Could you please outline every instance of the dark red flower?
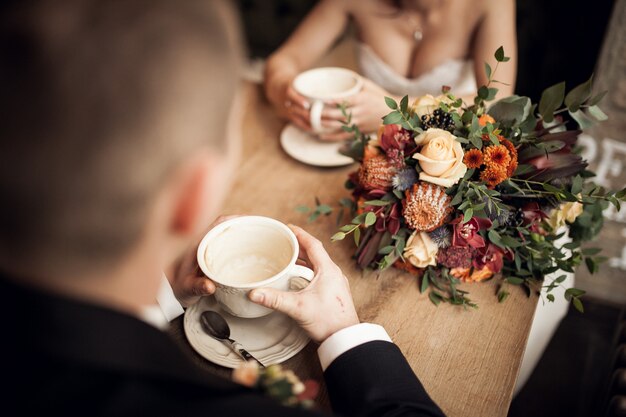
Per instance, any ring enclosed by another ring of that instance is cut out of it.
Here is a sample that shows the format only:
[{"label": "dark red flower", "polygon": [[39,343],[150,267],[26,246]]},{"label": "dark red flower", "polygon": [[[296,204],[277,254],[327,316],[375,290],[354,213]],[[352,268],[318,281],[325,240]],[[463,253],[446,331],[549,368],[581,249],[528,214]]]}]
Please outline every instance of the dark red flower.
[{"label": "dark red flower", "polygon": [[544,219],[549,218],[547,214],[541,210],[539,204],[535,202],[525,204],[522,208],[523,218],[524,225],[529,226],[530,231],[544,235],[546,234],[545,230],[541,227],[541,223]]},{"label": "dark red flower", "polygon": [[437,254],[437,263],[449,268],[468,268],[472,266],[472,260],[475,250],[471,246],[459,247],[451,246],[449,247],[440,249]]},{"label": "dark red flower", "polygon": [[416,151],[417,147],[409,131],[396,124],[382,126],[379,132],[380,146],[389,157],[393,157],[399,153],[405,156],[409,156]]},{"label": "dark red flower", "polygon": [[459,217],[452,221],[453,229],[452,245],[457,247],[470,246],[474,248],[481,248],[485,246],[485,241],[478,233],[478,231],[490,228],[492,226],[492,222],[488,219],[475,217],[471,219],[466,223],[462,223],[464,217]]},{"label": "dark red flower", "polygon": [[503,260],[505,253],[505,251],[499,247],[491,243],[488,244],[488,245],[482,248],[478,249],[476,256],[473,261],[473,265],[476,269],[480,270],[486,267],[495,274],[501,271],[503,267]]}]

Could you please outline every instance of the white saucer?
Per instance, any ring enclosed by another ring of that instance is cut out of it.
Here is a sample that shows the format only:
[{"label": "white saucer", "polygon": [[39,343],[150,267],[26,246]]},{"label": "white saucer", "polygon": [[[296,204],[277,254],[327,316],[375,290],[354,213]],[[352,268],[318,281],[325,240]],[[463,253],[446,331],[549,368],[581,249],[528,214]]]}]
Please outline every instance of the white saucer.
[{"label": "white saucer", "polygon": [[348,165],[356,162],[351,158],[339,153],[339,149],[343,146],[344,142],[328,142],[322,141],[310,134],[301,130],[292,124],[287,124],[281,133],[280,138],[280,142],[282,147],[288,155],[297,160],[306,164],[322,167],[335,167]]},{"label": "white saucer", "polygon": [[211,337],[203,331],[200,321],[200,313],[209,310],[218,311],[227,321],[231,330],[231,338],[242,344],[245,349],[266,366],[283,362],[300,352],[309,343],[309,338],[301,328],[291,319],[285,315],[276,312],[264,317],[255,319],[244,319],[232,316],[224,311],[212,296],[202,298],[199,302],[186,310],[184,321],[184,330],[190,345],[202,356],[213,363],[230,368],[235,368],[244,363],[242,359],[223,343]]}]

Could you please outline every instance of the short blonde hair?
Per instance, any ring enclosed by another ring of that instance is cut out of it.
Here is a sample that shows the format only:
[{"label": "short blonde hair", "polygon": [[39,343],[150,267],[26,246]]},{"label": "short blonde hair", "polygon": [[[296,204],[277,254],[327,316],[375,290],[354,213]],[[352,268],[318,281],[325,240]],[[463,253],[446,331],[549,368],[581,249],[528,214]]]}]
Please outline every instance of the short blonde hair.
[{"label": "short blonde hair", "polygon": [[[219,1],[127,0],[52,0],[15,3],[0,16],[0,106],[3,119],[0,124],[0,269],[19,274],[40,273],[37,264],[45,271],[79,270],[109,264],[120,259],[141,237],[151,203],[170,172],[185,156],[207,143],[219,148],[225,136],[225,125],[238,78],[239,46],[232,27],[232,12]],[[177,127],[192,123],[198,135],[177,136]]]}]

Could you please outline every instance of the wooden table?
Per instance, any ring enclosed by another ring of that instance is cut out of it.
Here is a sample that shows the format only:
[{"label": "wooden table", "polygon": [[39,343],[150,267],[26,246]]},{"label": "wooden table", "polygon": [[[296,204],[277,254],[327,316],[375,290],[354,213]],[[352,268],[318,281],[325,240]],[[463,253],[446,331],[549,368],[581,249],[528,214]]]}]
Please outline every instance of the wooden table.
[{"label": "wooden table", "polygon": [[[288,157],[279,146],[279,135],[284,123],[277,118],[265,100],[258,85],[246,85],[243,157],[235,184],[223,212],[269,216],[286,223],[298,224],[323,241],[331,256],[349,278],[354,299],[361,321],[381,324],[402,351],[432,397],[450,417],[477,417],[506,416],[537,301],[536,295],[528,299],[521,289],[512,288],[510,297],[500,305],[495,296],[497,282],[469,284],[462,288],[471,290],[471,298],[480,304],[476,311],[448,305],[433,306],[426,294],[420,294],[416,280],[413,276],[396,270],[378,271],[363,271],[356,268],[352,255],[354,250],[351,240],[335,243],[329,241],[336,228],[335,214],[307,224],[306,216],[294,210],[299,205],[312,206],[315,195],[324,203],[334,204],[349,193],[343,187],[347,175],[355,166],[332,169],[316,168],[304,165]],[[323,381],[314,343],[310,343],[304,351],[283,364],[304,379],[313,378]],[[171,332],[200,365],[227,377],[230,371],[214,365],[197,355],[187,344],[180,318],[173,323]],[[317,401],[327,407],[327,394],[323,389]]]}]

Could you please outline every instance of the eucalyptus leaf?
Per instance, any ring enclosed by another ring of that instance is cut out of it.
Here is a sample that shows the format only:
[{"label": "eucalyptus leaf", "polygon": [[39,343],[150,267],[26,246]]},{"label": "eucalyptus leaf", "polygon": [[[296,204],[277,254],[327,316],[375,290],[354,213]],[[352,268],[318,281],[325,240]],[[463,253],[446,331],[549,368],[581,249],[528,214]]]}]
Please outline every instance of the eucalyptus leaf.
[{"label": "eucalyptus leaf", "polygon": [[577,86],[569,92],[565,98],[565,104],[570,112],[574,112],[579,109],[581,104],[588,100],[591,95],[592,91],[592,82],[593,76],[588,79],[588,80],[581,84]]},{"label": "eucalyptus leaf", "polygon": [[532,106],[530,99],[527,97],[522,97],[514,95],[497,101],[491,105],[487,112],[497,121],[508,126],[517,125],[528,118],[530,114]]},{"label": "eucalyptus leaf", "polygon": [[539,104],[539,112],[543,117],[544,121],[550,123],[554,118],[553,113],[562,105],[565,93],[565,82],[561,82],[549,87],[543,91]]}]

